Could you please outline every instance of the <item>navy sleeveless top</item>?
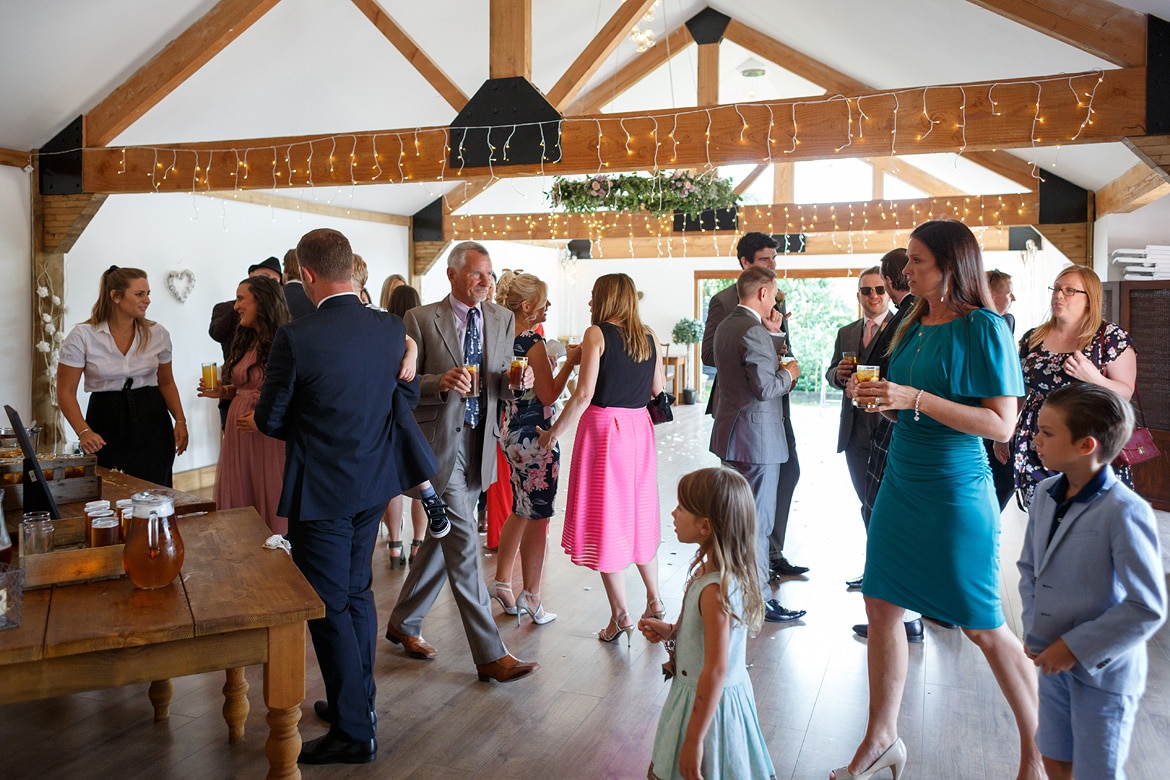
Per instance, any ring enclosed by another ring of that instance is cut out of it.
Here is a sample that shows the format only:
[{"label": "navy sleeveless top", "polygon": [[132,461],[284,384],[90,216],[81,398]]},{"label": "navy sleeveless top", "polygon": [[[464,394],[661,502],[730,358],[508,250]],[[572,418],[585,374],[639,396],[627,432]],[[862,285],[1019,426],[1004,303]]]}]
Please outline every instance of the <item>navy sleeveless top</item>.
[{"label": "navy sleeveless top", "polygon": [[613,407],[636,408],[645,407],[650,400],[651,387],[656,364],[654,357],[654,345],[650,333],[645,336],[651,347],[651,357],[643,362],[637,362],[625,352],[621,334],[617,326],[607,322],[598,324],[604,336],[605,349],[601,357],[595,391],[590,405],[602,407]]}]

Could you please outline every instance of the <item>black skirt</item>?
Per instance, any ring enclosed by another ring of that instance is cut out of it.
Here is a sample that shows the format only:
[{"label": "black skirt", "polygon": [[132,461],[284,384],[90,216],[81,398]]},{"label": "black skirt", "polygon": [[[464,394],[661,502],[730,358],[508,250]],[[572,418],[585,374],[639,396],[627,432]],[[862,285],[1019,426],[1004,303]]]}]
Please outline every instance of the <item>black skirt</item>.
[{"label": "black skirt", "polygon": [[105,440],[106,445],[96,453],[98,464],[156,484],[171,487],[175,449],[173,424],[161,392],[157,386],[149,386],[136,389],[130,389],[131,379],[122,390],[91,393],[86,416],[86,423]]}]

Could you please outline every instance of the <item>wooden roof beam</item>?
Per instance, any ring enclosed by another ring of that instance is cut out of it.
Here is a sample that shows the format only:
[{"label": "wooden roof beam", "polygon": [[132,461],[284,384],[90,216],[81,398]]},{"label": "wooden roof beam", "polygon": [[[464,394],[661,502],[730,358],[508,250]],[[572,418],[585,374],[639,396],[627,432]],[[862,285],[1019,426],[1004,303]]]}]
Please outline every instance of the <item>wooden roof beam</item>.
[{"label": "wooden roof beam", "polygon": [[639,82],[655,70],[683,51],[695,41],[684,23],[673,30],[653,47],[635,57],[613,75],[584,94],[580,96],[563,111],[567,115],[599,114],[601,108]]},{"label": "wooden roof beam", "polygon": [[[990,110],[987,83],[964,84],[965,102],[957,85],[912,87],[885,93],[749,103],[709,107],[570,118],[563,120],[560,161],[508,166],[509,176],[591,174],[751,163],[888,156],[896,121],[899,153],[952,152],[1074,143],[1116,142],[1141,132],[1145,124],[1145,69],[1133,68],[996,81],[996,112]],[[493,174],[489,166],[454,168],[448,163],[449,129],[444,127],[374,131],[351,131],[338,134],[85,150],[83,154],[83,184],[87,192],[130,192],[255,189],[294,186],[440,181]],[[1085,107],[1078,104],[1073,90],[1098,81],[1092,124],[1084,124]],[[929,134],[922,125],[922,97],[928,90],[935,124]],[[863,97],[866,115],[864,136],[850,122],[857,123],[856,100]],[[1035,128],[1037,85],[1041,84],[1042,131]],[[202,167],[199,176],[191,176],[194,165]]]},{"label": "wooden roof beam", "polygon": [[532,21],[531,0],[490,0],[490,48],[489,79],[521,77],[531,82],[532,36]]},{"label": "wooden roof beam", "polygon": [[766,163],[761,163],[754,168],[732,191],[737,195],[743,195],[759,178],[763,173],[767,171],[770,166]]},{"label": "wooden roof beam", "polygon": [[938,178],[900,158],[890,157],[871,157],[865,158],[865,162],[872,166],[875,171],[880,171],[920,190],[930,196],[941,196],[964,195],[964,191]]},{"label": "wooden roof beam", "polygon": [[[637,258],[641,259],[733,257],[740,233],[731,231],[710,231],[696,234],[676,234],[669,237],[651,238],[605,238],[593,243],[591,262]],[[905,247],[912,228],[901,230],[814,234],[807,235],[802,252],[779,250],[776,272],[780,278],[806,276],[826,277],[837,276],[856,276],[860,269],[816,269],[802,275],[802,265],[801,258],[826,255],[869,254],[880,255],[896,247]],[[1005,251],[1009,249],[1009,228],[975,228],[974,232],[983,251]]]},{"label": "wooden roof beam", "polygon": [[246,30],[276,4],[279,0],[220,0],[211,10],[176,38],[139,70],[85,115],[85,144],[90,147],[107,145]]},{"label": "wooden roof beam", "polygon": [[418,45],[382,8],[376,0],[351,0],[354,4],[423,77],[457,112],[462,110],[469,98],[461,90],[447,75]]},{"label": "wooden roof beam", "polygon": [[563,113],[605,61],[615,50],[630,30],[656,0],[629,0],[621,5],[566,71],[546,96],[549,103]]},{"label": "wooden roof beam", "polygon": [[1170,175],[1164,170],[1141,163],[1095,192],[1096,217],[1099,218],[1112,213],[1129,213],[1170,194]]},{"label": "wooden roof beam", "polygon": [[969,0],[969,2],[1082,50],[1120,67],[1143,67],[1146,63],[1146,15],[1105,0]]},{"label": "wooden roof beam", "polygon": [[5,165],[14,167],[23,168],[32,164],[32,152],[5,148],[0,148],[0,165]]},{"label": "wooden roof beam", "polygon": [[[927,219],[956,218],[973,228],[1033,225],[1039,221],[1039,196],[1034,193],[1023,193],[820,204],[788,203],[740,207],[738,231],[761,231],[769,234],[834,233],[849,231],[911,229]],[[444,216],[443,239],[458,240],[471,237],[488,240],[567,240],[575,238],[655,238],[675,235],[673,215],[654,216],[646,212],[598,212],[585,214],[555,212],[545,213]]]},{"label": "wooden roof beam", "polygon": [[[823,88],[828,92],[839,92],[845,94],[878,91],[874,87],[851,77],[774,39],[759,31],[732,19],[724,33],[725,38],[797,75]],[[1036,189],[1037,183],[1031,165],[1003,151],[967,152],[965,157],[1030,190]]]}]

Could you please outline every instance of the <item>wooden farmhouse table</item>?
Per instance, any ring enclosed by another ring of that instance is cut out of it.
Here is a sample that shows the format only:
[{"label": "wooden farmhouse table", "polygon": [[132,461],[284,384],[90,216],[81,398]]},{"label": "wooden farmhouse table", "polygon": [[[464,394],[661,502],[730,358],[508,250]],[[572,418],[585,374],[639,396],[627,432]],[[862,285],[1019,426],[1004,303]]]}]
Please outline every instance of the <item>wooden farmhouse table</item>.
[{"label": "wooden farmhouse table", "polygon": [[20,627],[0,631],[0,705],[149,681],[156,720],[168,718],[173,677],[227,670],[224,712],[231,742],[242,738],[249,707],[243,667],[263,663],[264,697],[270,731],[265,750],[270,763],[268,778],[300,778],[296,760],[302,743],[297,729],[305,684],[306,620],[324,616],[324,606],[285,551],[262,548],[270,532],[253,508],[245,508],[188,516],[177,521],[185,546],[185,560],[179,577],[169,586],[155,590],[137,590],[126,577],[25,591]]}]

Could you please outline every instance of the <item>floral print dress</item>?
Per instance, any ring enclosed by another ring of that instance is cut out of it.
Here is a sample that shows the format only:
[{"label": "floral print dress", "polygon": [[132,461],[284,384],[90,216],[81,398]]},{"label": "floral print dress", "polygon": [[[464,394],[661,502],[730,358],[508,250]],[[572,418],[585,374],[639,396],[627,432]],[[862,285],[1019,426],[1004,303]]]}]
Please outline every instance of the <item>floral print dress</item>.
[{"label": "floral print dress", "polygon": [[[1030,505],[1034,491],[1039,481],[1056,474],[1044,468],[1034,447],[1033,439],[1038,429],[1038,414],[1048,393],[1063,386],[1079,381],[1069,376],[1062,367],[1071,353],[1051,353],[1041,344],[1029,348],[1027,343],[1033,331],[1029,330],[1020,340],[1020,354],[1027,392],[1017,423],[1012,445],[1016,491],[1026,507]],[[1133,345],[1128,333],[1113,323],[1103,322],[1090,344],[1081,351],[1099,370],[1106,367]],[[1117,476],[1128,486],[1133,487],[1129,466],[1116,469]]]},{"label": "floral print dress", "polygon": [[[504,453],[511,467],[511,481],[513,489],[513,512],[522,517],[533,519],[544,519],[552,516],[559,475],[559,445],[548,451],[539,445],[538,430],[550,428],[556,406],[544,406],[536,396],[534,389],[529,389],[507,404],[505,415],[505,428],[502,441]],[[526,330],[517,336],[514,345],[514,356],[525,357],[530,349],[544,338],[532,330]]]}]

